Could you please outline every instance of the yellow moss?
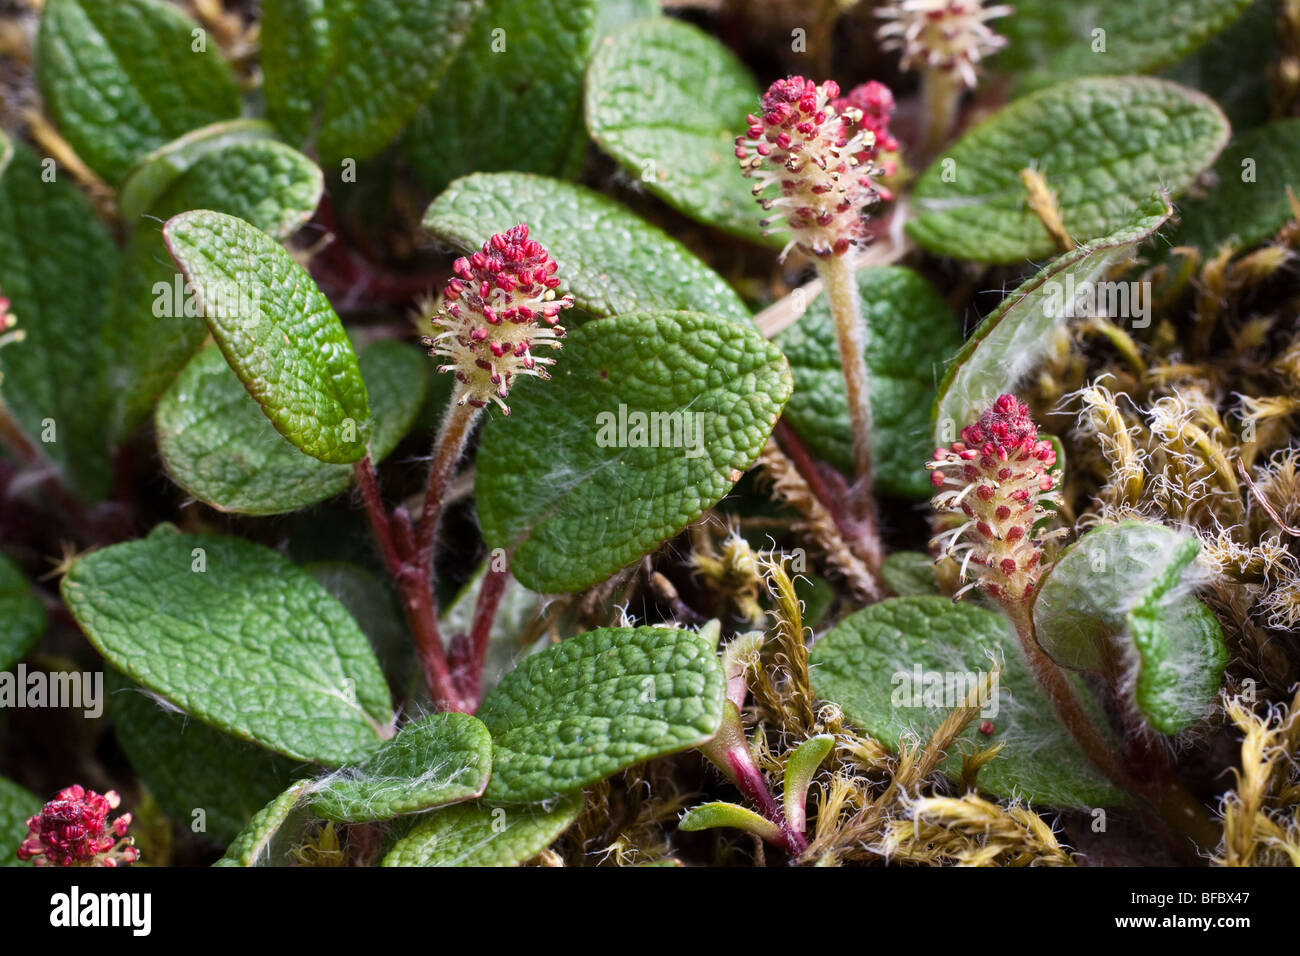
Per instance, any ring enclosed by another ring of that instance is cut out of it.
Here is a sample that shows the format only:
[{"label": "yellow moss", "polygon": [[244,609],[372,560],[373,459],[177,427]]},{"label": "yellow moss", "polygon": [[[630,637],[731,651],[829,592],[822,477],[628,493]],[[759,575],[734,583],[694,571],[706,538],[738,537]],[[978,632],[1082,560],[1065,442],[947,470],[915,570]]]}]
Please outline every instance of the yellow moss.
[{"label": "yellow moss", "polygon": [[1068,852],[1061,847],[1052,828],[1037,814],[1014,802],[1005,807],[984,799],[972,792],[960,797],[925,797],[907,804],[907,819],[893,821],[888,828],[882,849],[887,856],[900,861],[935,865],[949,863],[966,866],[1073,866],[1073,861]]},{"label": "yellow moss", "polygon": [[1240,696],[1226,699],[1225,708],[1230,718],[1244,736],[1241,746],[1241,768],[1235,772],[1237,787],[1225,796],[1222,805],[1224,838],[1214,862],[1222,866],[1300,866],[1300,789],[1294,755],[1300,740],[1300,696],[1299,692],[1289,705],[1274,705],[1261,716]]}]

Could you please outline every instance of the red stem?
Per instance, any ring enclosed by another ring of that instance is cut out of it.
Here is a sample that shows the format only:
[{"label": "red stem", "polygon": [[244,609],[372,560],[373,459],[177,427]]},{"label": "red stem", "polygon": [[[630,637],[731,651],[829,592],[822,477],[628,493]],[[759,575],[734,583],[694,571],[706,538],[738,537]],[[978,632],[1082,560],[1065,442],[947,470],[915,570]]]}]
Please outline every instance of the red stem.
[{"label": "red stem", "polygon": [[402,597],[403,610],[413,637],[416,651],[431,696],[437,709],[444,711],[466,711],[466,705],[452,679],[445,657],[428,570],[423,561],[408,551],[409,558],[404,559],[399,552],[394,536],[394,524],[398,529],[398,540],[402,540],[403,526],[400,519],[391,519],[384,507],[371,460],[367,457],[354,466],[368,516],[387,566]]},{"label": "red stem", "polygon": [[472,427],[480,410],[468,404],[459,405],[454,396],[435,442],[434,457],[429,470],[421,519],[416,533],[415,556],[427,572],[431,572],[433,563],[433,548],[448,479],[466,444]]},{"label": "red stem", "polygon": [[84,535],[94,537],[94,532],[89,518],[78,499],[63,482],[56,469],[46,457],[30,440],[4,404],[0,400],[0,443],[6,446],[29,468],[37,472],[51,499],[64,513],[67,519]]},{"label": "red stem", "polygon": [[465,673],[460,676],[459,685],[467,700],[475,710],[481,699],[483,673],[493,623],[507,583],[509,571],[492,568],[491,561],[481,585],[469,638],[472,649]]},{"label": "red stem", "polygon": [[378,544],[388,570],[395,580],[401,578],[404,572],[404,562],[398,552],[393,539],[392,525],[382,499],[373,465],[368,455],[354,465],[354,472]]}]

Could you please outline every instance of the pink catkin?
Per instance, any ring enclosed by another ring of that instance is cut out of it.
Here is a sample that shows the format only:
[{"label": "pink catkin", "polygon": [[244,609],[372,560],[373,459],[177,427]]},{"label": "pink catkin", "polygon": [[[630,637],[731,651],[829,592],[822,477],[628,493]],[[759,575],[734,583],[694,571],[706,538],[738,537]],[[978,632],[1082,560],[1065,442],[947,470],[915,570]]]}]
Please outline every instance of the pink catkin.
[{"label": "pink catkin", "polygon": [[960,433],[960,439],[946,449],[936,449],[931,463],[931,483],[936,489],[933,504],[937,517],[956,528],[935,539],[950,538],[945,551],[975,573],[976,583],[995,597],[1022,601],[1032,594],[1041,568],[1042,551],[1032,529],[1047,513],[1043,506],[1044,496],[1053,489],[1054,481],[1049,470],[1057,459],[1052,443],[1040,439],[1027,406],[1005,393]]},{"label": "pink catkin", "polygon": [[443,307],[432,318],[436,333],[425,341],[432,347],[430,354],[447,359],[438,371],[453,372],[460,384],[460,401],[481,407],[494,400],[506,414],[510,413],[504,401],[519,374],[548,378],[545,368],[555,360],[534,355],[534,350],[543,347],[558,349],[565,329],[557,324],[560,311],[573,305],[572,296],[556,297],[558,264],[539,243],[529,238],[528,226],[522,223],[504,232],[492,235],[479,252],[457,259],[453,265],[454,276],[443,289]]},{"label": "pink catkin", "polygon": [[140,857],[127,833],[132,817],[130,813],[122,814],[110,823],[107,815],[120,804],[120,796],[114,790],[102,795],[74,784],[61,791],[55,799],[45,804],[40,813],[28,819],[29,833],[17,850],[17,859],[39,866],[98,866],[113,867],[134,862]]},{"label": "pink catkin", "polygon": [[[832,80],[819,85],[803,77],[793,76],[774,82],[762,98],[761,114],[748,116],[748,133],[737,138],[735,152],[745,174],[755,180],[753,193],[761,206],[776,213],[763,221],[765,228],[783,219],[792,236],[790,244],[818,257],[840,256],[865,239],[864,210],[882,198],[871,177],[877,171],[871,160],[876,146],[874,134],[860,109],[852,105],[836,108],[841,89]],[[776,195],[762,195],[773,186],[779,187]]]}]

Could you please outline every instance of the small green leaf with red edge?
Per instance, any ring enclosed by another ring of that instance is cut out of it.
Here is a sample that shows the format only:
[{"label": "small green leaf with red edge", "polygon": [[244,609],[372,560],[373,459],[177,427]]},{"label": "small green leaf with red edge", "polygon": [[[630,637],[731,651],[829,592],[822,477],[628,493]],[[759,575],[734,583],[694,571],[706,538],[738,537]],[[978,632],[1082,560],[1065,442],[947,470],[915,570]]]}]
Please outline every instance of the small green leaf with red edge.
[{"label": "small green leaf with red edge", "polygon": [[691,808],[680,820],[677,828],[688,833],[726,827],[739,829],[752,834],[770,843],[780,843],[781,831],[777,824],[742,806],[725,802],[712,802]]}]

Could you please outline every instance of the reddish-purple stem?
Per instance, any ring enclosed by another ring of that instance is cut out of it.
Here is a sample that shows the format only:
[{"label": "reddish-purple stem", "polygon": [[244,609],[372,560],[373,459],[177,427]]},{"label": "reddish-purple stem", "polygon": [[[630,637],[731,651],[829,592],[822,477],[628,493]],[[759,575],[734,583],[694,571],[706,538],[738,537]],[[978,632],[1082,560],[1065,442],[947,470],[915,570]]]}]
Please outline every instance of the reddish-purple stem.
[{"label": "reddish-purple stem", "polygon": [[509,571],[495,569],[489,561],[489,566],[481,584],[469,639],[471,649],[466,671],[459,684],[466,699],[476,708],[481,699],[482,677],[493,623],[505,589]]},{"label": "reddish-purple stem", "polygon": [[466,711],[466,704],[454,683],[446,659],[438,624],[428,567],[420,555],[413,554],[406,548],[407,557],[403,558],[394,537],[394,524],[398,529],[397,540],[403,540],[403,533],[409,534],[401,523],[390,518],[383,504],[372,464],[367,456],[354,467],[368,516],[386,564],[402,597],[403,610],[412,633],[417,654],[430,694],[439,710],[452,711]]}]

